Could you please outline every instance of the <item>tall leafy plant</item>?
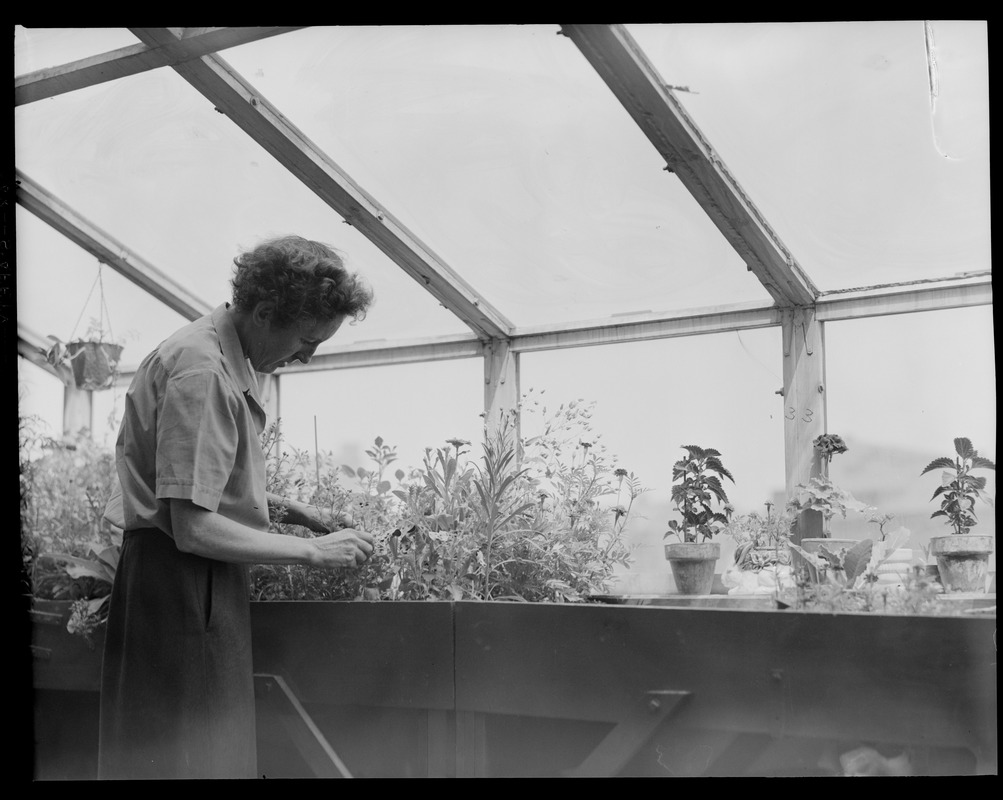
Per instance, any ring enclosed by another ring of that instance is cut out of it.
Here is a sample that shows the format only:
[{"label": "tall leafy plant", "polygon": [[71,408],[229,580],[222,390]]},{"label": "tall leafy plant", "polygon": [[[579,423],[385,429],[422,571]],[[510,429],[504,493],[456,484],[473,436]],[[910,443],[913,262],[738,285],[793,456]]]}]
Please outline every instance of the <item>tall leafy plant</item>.
[{"label": "tall leafy plant", "polygon": [[687,454],[673,465],[671,498],[680,516],[680,520],[670,520],[664,538],[675,534],[681,541],[692,543],[712,538],[727,526],[732,510],[721,480],[726,478],[734,483],[734,478],[721,461],[721,453],[715,449],[688,445],[683,447]]},{"label": "tall leafy plant", "polygon": [[941,469],[941,483],[933,493],[931,501],[941,498],[939,509],[932,514],[931,518],[943,517],[954,534],[967,534],[978,522],[974,509],[977,500],[991,502],[985,492],[987,481],[985,477],[971,474],[974,469],[996,470],[994,462],[979,455],[968,438],[960,437],[954,439],[955,453],[954,457],[941,457],[933,460],[922,470],[921,475]]}]

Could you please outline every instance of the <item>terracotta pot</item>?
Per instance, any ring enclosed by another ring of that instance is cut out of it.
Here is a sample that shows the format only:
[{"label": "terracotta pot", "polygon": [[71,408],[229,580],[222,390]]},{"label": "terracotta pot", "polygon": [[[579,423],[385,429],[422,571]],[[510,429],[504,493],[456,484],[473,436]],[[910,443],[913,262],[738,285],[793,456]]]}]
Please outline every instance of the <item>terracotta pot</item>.
[{"label": "terracotta pot", "polygon": [[983,593],[987,592],[988,560],[994,546],[994,534],[952,534],[943,536],[931,537],[929,545],[930,555],[936,558],[940,580],[946,592],[968,592]]},{"label": "terracotta pot", "polygon": [[720,555],[720,544],[715,542],[690,542],[668,544],[664,545],[665,557],[669,560],[678,593],[685,595],[709,595],[713,587],[716,563]]}]

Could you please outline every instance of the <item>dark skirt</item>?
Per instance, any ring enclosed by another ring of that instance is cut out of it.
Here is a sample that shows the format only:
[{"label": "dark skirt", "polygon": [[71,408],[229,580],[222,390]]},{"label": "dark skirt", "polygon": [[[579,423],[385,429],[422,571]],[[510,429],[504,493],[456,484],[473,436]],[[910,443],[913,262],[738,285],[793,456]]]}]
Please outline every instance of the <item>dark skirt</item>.
[{"label": "dark skirt", "polygon": [[100,707],[99,779],[187,779],[256,777],[255,719],[248,576],[247,568],[180,552],[168,535],[154,529],[126,532],[111,598],[104,655]]}]

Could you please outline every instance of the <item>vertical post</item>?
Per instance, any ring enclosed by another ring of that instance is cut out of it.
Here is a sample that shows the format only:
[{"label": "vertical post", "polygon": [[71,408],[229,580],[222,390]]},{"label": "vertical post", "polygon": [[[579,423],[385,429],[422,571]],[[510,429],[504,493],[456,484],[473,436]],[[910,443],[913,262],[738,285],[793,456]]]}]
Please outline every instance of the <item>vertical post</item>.
[{"label": "vertical post", "polygon": [[93,425],[93,392],[88,390],[76,388],[71,376],[68,381],[64,381],[63,422],[63,436],[75,436],[85,429],[87,437],[92,437]]},{"label": "vertical post", "polygon": [[[496,429],[504,413],[517,410],[520,394],[519,359],[517,353],[512,351],[508,340],[492,339],[484,343],[484,365],[485,387],[484,402],[486,430],[491,431]],[[515,426],[513,433],[517,441],[520,435],[519,419],[517,414],[514,418]]]},{"label": "vertical post", "polygon": [[[813,447],[813,440],[826,431],[825,356],[823,324],[816,320],[814,307],[796,307],[783,310],[782,323],[783,345],[784,414],[786,491],[789,499],[795,495],[797,484],[806,484],[811,478],[823,475],[821,458]],[[823,535],[823,522],[821,514],[815,511],[806,511],[799,517],[795,540]]]}]

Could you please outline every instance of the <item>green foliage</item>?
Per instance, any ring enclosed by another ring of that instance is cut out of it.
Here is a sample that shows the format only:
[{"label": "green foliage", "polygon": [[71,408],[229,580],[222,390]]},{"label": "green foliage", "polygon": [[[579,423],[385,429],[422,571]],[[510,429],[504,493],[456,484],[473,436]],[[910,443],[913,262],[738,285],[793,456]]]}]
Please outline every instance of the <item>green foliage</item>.
[{"label": "green foliage", "polygon": [[848,547],[831,547],[821,546],[817,554],[811,553],[794,544],[789,544],[795,574],[818,584],[832,583],[849,589],[860,588],[877,581],[878,567],[889,559],[895,550],[905,545],[911,534],[907,528],[899,528],[878,541],[867,539],[861,540]]},{"label": "green foliage", "polygon": [[[684,543],[710,539],[724,529],[728,524],[732,510],[720,479],[727,478],[734,482],[732,475],[723,465],[720,459],[721,453],[714,449],[690,445],[682,447],[688,454],[673,465],[671,498],[682,520],[668,521],[669,530],[663,536],[677,535]],[[722,510],[714,510],[715,502]]]},{"label": "green foliage", "polygon": [[846,519],[848,512],[866,513],[875,511],[874,509],[857,500],[847,491],[842,489],[826,477],[814,477],[806,484],[798,484],[796,496],[788,501],[787,509],[795,517],[803,511],[810,510],[821,512],[823,519],[823,535],[827,538],[831,537],[831,520],[837,514]]},{"label": "green foliage", "polygon": [[941,483],[934,492],[930,500],[941,497],[940,508],[932,514],[931,518],[943,517],[956,534],[967,534],[978,522],[974,509],[977,500],[992,502],[985,492],[987,478],[970,474],[976,469],[989,469],[995,471],[995,464],[990,460],[979,455],[968,438],[958,437],[954,441],[956,455],[952,457],[943,457],[933,460],[922,470],[921,475],[942,468]]},{"label": "green foliage", "polygon": [[[578,602],[606,591],[616,565],[629,563],[629,552],[621,538],[635,498],[645,491],[634,474],[612,467],[604,449],[590,429],[591,405],[573,400],[548,416],[544,407],[544,433],[524,440],[517,436],[519,418],[511,413],[485,429],[480,458],[473,458],[466,440],[451,439],[437,449],[427,448],[420,467],[395,471],[393,485],[387,472],[397,453],[377,438],[367,467],[336,467],[322,457],[319,464],[304,453],[279,452],[273,441],[269,446],[269,491],[299,493],[296,499],[313,498],[330,511],[352,511],[358,527],[371,531],[375,539],[374,556],[360,569],[329,572],[296,567],[254,567],[252,573],[255,599],[491,600]],[[277,523],[274,531],[291,535],[313,535],[303,529]],[[532,413],[539,405],[530,389],[526,413]],[[351,484],[343,487],[338,480],[349,479]]]},{"label": "green foliage", "polygon": [[945,616],[964,613],[938,601],[942,588],[936,580],[926,574],[924,567],[916,565],[906,574],[900,587],[887,586],[879,587],[874,580],[860,582],[860,586],[855,587],[839,581],[817,581],[804,572],[796,573],[794,585],[777,594],[777,608],[818,613],[875,613],[901,615]]},{"label": "green foliage", "polygon": [[767,513],[763,514],[756,512],[731,517],[725,532],[735,540],[736,546],[734,561],[738,568],[748,570],[757,570],[778,565],[788,565],[790,561],[789,542],[794,523],[794,516],[788,512],[772,513],[772,503],[766,503]]},{"label": "green foliage", "polygon": [[20,484],[22,573],[26,591],[38,599],[67,600],[75,602],[69,625],[71,631],[88,635],[106,619],[108,601],[121,547],[121,532],[114,529],[103,519],[104,509],[116,482],[114,454],[83,435],[61,441],[38,434],[36,419],[19,417]]}]

